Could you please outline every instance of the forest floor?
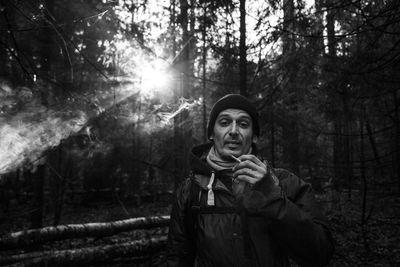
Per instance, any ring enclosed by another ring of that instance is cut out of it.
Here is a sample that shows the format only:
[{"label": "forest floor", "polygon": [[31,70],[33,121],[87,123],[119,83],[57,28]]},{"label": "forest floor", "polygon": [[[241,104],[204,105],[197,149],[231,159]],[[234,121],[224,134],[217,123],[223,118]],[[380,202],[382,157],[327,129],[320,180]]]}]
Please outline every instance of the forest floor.
[{"label": "forest floor", "polygon": [[[349,202],[347,193],[343,193],[332,203],[324,203],[325,196],[320,196],[325,213],[330,223],[335,244],[335,253],[329,267],[361,266],[382,267],[400,266],[400,196],[393,193],[368,193],[364,225],[361,224],[362,196],[355,190]],[[159,203],[143,203],[139,206],[126,202],[123,207],[120,203],[101,202],[77,207],[66,206],[63,213],[61,224],[97,222],[104,222],[136,217],[163,215],[169,214],[170,207],[166,201]],[[141,239],[151,236],[160,236],[168,234],[166,227],[154,229],[124,233],[115,236],[103,238],[94,238],[69,242],[59,241],[53,244],[42,246],[43,249],[55,247],[61,249],[84,246],[93,246],[118,242],[135,239]],[[19,230],[28,224],[24,219],[12,221],[3,221],[0,225],[0,233],[4,233]],[[120,259],[120,262],[113,263],[95,264],[105,266],[132,266],[128,259]],[[45,225],[51,225],[51,215],[45,218]],[[158,261],[162,258],[153,256],[147,260]],[[134,266],[143,266],[139,264]]]},{"label": "forest floor", "polygon": [[362,225],[362,196],[357,191],[353,192],[350,202],[348,195],[343,193],[338,201],[325,212],[330,222],[335,243],[335,253],[330,265],[330,267],[361,266],[387,267],[400,266],[400,198],[398,194],[390,192],[385,193],[369,193],[367,200],[366,211],[364,223]]}]

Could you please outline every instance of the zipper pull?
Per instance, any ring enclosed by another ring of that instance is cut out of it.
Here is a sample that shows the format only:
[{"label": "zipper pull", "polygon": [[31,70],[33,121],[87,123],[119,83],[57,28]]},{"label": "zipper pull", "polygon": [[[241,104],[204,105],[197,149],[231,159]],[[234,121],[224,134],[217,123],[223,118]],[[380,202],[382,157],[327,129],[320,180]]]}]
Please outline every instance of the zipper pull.
[{"label": "zipper pull", "polygon": [[214,171],[213,171],[210,178],[209,184],[207,186],[208,191],[207,204],[209,206],[213,206],[215,205],[214,194],[213,190],[212,189],[212,185],[214,181],[215,177],[215,175]]}]

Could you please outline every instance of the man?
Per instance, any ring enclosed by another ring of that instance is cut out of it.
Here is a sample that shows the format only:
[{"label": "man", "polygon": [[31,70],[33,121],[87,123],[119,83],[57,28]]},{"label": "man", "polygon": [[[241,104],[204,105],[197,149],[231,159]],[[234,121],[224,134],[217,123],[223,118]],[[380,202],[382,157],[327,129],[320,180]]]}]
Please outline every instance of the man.
[{"label": "man", "polygon": [[167,262],[169,266],[290,266],[289,257],[301,266],[326,266],[332,256],[333,246],[328,227],[314,199],[311,186],[286,170],[270,168],[267,163],[257,156],[256,145],[260,130],[257,110],[247,99],[240,95],[232,94],[224,97],[215,103],[210,114],[208,129],[208,136],[212,143],[193,148],[190,161],[192,173],[179,189],[172,209],[168,240]]}]

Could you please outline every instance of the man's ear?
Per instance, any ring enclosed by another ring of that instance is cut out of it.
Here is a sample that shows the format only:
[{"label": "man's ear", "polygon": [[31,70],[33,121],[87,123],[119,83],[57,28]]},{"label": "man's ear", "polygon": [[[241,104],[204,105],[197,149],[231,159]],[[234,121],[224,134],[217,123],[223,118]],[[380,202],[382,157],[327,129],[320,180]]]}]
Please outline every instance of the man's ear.
[{"label": "man's ear", "polygon": [[258,141],[258,137],[255,135],[253,135],[252,139],[252,143],[256,144]]}]

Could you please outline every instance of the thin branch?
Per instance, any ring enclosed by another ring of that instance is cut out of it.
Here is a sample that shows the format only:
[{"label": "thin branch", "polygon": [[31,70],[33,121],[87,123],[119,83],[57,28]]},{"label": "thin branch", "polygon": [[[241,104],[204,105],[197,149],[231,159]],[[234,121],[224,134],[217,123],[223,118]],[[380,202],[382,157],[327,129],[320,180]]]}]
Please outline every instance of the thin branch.
[{"label": "thin branch", "polygon": [[[73,68],[72,62],[70,56],[68,49],[67,43],[66,43],[65,39],[60,32],[56,27],[56,25],[51,21],[45,17],[44,17],[46,22],[51,25],[53,29],[57,34],[62,41],[64,46],[64,50],[68,59],[68,62],[70,66],[71,77],[71,81],[72,83],[74,73]],[[55,20],[53,15],[49,12],[48,8],[46,6],[46,10],[49,15],[50,16],[51,16],[53,20]]]},{"label": "thin branch", "polygon": [[[16,52],[17,53],[15,53],[8,48],[8,49],[16,59],[21,68],[30,80],[33,81],[33,79],[30,75],[30,74],[23,65],[18,55],[20,50],[16,39],[11,28],[11,24],[8,18],[7,13],[7,9],[3,10],[3,14],[9,31],[8,31],[13,41]],[[7,47],[4,43],[3,45],[6,47]]]}]

